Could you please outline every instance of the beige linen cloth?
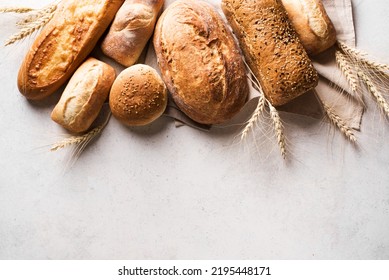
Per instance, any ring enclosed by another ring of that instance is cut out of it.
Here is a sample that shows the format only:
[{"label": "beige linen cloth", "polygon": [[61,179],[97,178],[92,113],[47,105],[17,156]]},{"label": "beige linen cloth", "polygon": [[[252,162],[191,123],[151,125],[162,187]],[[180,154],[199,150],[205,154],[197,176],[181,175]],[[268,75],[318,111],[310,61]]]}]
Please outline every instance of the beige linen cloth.
[{"label": "beige linen cloth", "polygon": [[[320,75],[320,80],[315,92],[309,92],[289,103],[277,109],[296,114],[304,115],[315,118],[323,118],[322,105],[319,103],[325,103],[330,107],[351,127],[359,130],[364,107],[346,93],[349,89],[347,82],[338,68],[335,59],[335,46],[327,51],[312,59],[315,67]],[[322,0],[329,16],[333,22],[337,32],[337,39],[353,47],[355,46],[355,36],[351,0]],[[182,123],[200,129],[208,129],[209,127],[192,121],[178,109],[171,100],[165,114],[175,119],[177,124]],[[155,53],[151,43],[146,55],[145,63],[153,67],[159,71]],[[248,103],[257,102],[258,98],[258,92],[251,87],[250,93],[248,101],[243,109],[252,108]],[[222,17],[225,19],[220,6],[220,0],[204,0],[216,8]],[[165,0],[164,10],[167,7],[176,0]]]}]

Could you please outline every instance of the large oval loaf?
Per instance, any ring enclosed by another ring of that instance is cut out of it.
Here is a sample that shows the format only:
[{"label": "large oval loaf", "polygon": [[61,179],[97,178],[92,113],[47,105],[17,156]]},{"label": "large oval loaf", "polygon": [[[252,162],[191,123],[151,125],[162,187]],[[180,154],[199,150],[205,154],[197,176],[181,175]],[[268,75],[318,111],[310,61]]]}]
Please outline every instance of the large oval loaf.
[{"label": "large oval loaf", "polygon": [[25,58],[19,71],[18,78],[18,85],[20,92],[29,99],[41,99],[53,93],[63,85],[71,76],[78,67],[89,54],[114,17],[124,0],[63,0],[51,20],[37,37]]},{"label": "large oval loaf", "polygon": [[248,88],[243,61],[238,47],[229,31],[219,15],[212,6],[202,1],[186,0],[188,1],[178,0],[169,6],[162,15],[157,24],[154,37],[154,45],[163,78],[174,100],[179,108],[192,119],[200,123],[207,124],[221,123],[233,117],[244,105],[248,92]]},{"label": "large oval loaf", "polygon": [[318,75],[311,62],[295,31],[292,26],[287,14],[280,0],[222,0],[222,8],[238,39],[248,64],[261,84],[266,97],[275,106],[282,105],[297,97],[315,87],[318,82]]}]

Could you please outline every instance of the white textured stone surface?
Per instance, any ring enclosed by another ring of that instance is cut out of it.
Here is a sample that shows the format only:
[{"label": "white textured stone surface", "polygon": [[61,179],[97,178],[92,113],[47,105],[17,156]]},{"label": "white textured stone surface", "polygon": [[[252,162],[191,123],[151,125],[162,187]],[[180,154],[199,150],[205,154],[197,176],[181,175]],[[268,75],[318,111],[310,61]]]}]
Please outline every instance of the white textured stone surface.
[{"label": "white textured stone surface", "polygon": [[[89,147],[73,167],[65,170],[68,151],[51,153],[48,146],[64,131],[51,121],[49,115],[59,96],[55,96],[42,104],[29,102],[19,94],[16,85],[17,70],[30,42],[26,41],[0,50],[0,82],[1,86],[0,121],[0,259],[267,259],[389,259],[389,148],[387,144],[389,133],[389,121],[382,118],[371,99],[367,98],[367,109],[359,136],[359,149],[350,145],[324,122],[283,114],[292,157],[288,163],[283,163],[274,144],[258,136],[256,148],[252,138],[240,145],[235,144],[236,127],[200,132],[187,127],[176,129],[170,119],[162,119],[150,126],[140,129],[127,129],[112,119],[102,136]],[[389,1],[354,1],[358,46],[388,64],[387,51],[389,47],[388,27]],[[0,21],[2,42],[15,31],[16,16],[1,14]],[[2,1],[1,5],[39,5],[33,1],[8,1]],[[41,5],[51,1],[40,1]]]}]

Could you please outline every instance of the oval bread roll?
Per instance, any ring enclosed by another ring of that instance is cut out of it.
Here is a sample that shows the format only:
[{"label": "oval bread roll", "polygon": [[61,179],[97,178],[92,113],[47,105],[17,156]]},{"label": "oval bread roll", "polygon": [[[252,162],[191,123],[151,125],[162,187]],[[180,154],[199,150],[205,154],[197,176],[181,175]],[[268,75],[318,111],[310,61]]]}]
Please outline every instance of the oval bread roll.
[{"label": "oval bread roll", "polygon": [[137,64],[126,69],[119,74],[112,87],[110,94],[109,102],[112,113],[120,122],[128,126],[140,126],[149,124],[161,116],[166,108],[168,99],[166,86],[159,75],[156,70],[147,65]]},{"label": "oval bread roll", "polygon": [[319,54],[334,45],[336,41],[336,32],[333,24],[327,14],[321,0],[281,0],[295,29],[300,39],[308,54],[313,55]]},{"label": "oval bread roll", "polygon": [[117,13],[108,33],[104,39],[101,46],[103,53],[115,60],[121,64],[128,67],[136,63],[148,41],[153,33],[157,17],[163,5],[164,0],[126,0]]},{"label": "oval bread roll", "polygon": [[248,85],[243,61],[238,47],[233,38],[232,34],[224,23],[217,11],[210,5],[202,1],[186,0],[188,1],[178,0],[169,6],[160,17],[155,30],[154,45],[163,78],[176,104],[188,117],[202,124],[215,124],[224,122],[231,118],[242,108],[245,103],[248,92]]},{"label": "oval bread roll", "polygon": [[63,85],[71,76],[92,50],[100,37],[113,19],[116,12],[122,4],[124,0],[62,0],[53,17],[37,37],[22,63],[18,76],[18,85],[19,91],[29,99],[35,100],[43,98],[53,93]]},{"label": "oval bread roll", "polygon": [[288,18],[287,14],[280,0],[222,0],[222,9],[237,36],[248,64],[260,83],[266,97],[271,103],[274,106],[282,105],[301,95],[316,86],[318,82],[318,75]]},{"label": "oval bread roll", "polygon": [[52,112],[51,119],[58,123],[70,131],[77,133],[86,131],[97,117],[104,103],[108,96],[111,87],[115,79],[115,71],[112,67],[105,63],[93,58],[89,58],[79,67],[70,80],[63,93],[60,100]]}]

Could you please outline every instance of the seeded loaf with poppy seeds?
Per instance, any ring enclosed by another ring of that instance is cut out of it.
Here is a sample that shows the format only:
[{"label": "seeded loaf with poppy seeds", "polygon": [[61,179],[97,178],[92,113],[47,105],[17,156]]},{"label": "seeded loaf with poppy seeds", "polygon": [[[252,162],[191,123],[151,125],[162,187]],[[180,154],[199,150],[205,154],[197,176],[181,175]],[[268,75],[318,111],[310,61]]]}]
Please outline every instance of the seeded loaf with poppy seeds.
[{"label": "seeded loaf with poppy seeds", "polygon": [[18,87],[20,92],[29,99],[35,100],[44,98],[52,94],[64,84],[72,75],[93,49],[99,39],[111,22],[120,6],[123,4],[124,0],[63,0],[60,3],[53,17],[47,24],[36,38],[33,44],[29,50],[20,68],[18,75]]},{"label": "seeded loaf with poppy seeds", "polygon": [[189,117],[196,122],[204,124],[216,124],[224,122],[233,117],[244,106],[248,93],[248,85],[244,65],[240,51],[231,33],[216,10],[209,4],[203,1],[179,0],[169,6],[160,17],[156,26],[154,37],[154,46],[162,76],[177,106]]},{"label": "seeded loaf with poppy seeds", "polygon": [[311,62],[294,29],[280,0],[222,0],[222,9],[239,41],[246,60],[251,69],[263,88],[264,93],[267,99],[275,106],[283,105],[295,98],[312,89],[318,84],[318,75]]},{"label": "seeded loaf with poppy seeds", "polygon": [[328,16],[321,0],[281,0],[295,29],[300,39],[308,54],[313,55],[319,54],[335,44],[336,40],[336,32],[333,24]]}]

